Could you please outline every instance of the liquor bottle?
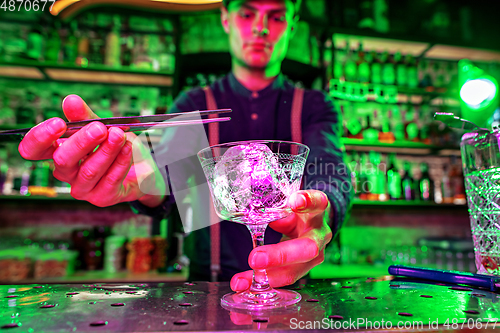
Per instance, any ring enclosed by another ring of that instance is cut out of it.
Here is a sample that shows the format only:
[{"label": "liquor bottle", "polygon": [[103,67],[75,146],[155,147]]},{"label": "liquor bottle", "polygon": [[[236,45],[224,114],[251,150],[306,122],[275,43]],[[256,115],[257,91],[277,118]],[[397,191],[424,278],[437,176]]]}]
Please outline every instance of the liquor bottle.
[{"label": "liquor bottle", "polygon": [[383,166],[381,164],[381,157],[380,153],[374,151],[370,151],[369,155],[370,161],[370,168],[367,174],[369,183],[371,187],[370,192],[367,197],[368,200],[375,201],[384,201],[387,197],[385,193],[386,183],[385,174],[383,170]]},{"label": "liquor bottle", "polygon": [[443,62],[435,61],[434,64],[433,68],[434,78],[434,87],[437,88],[441,88],[445,87],[445,81],[446,71],[443,67],[444,63]]},{"label": "liquor bottle", "polygon": [[377,125],[377,116],[374,112],[374,115],[367,115],[366,118],[366,126],[363,131],[363,139],[370,142],[377,141],[378,141],[379,135],[379,129],[371,125],[372,118],[373,116],[374,121],[374,125]]},{"label": "liquor bottle", "polygon": [[382,158],[381,153],[377,152],[376,155],[376,161],[377,165],[376,172],[377,184],[377,188],[378,200],[381,201],[385,201],[388,199],[387,190],[386,174],[387,166],[386,164],[382,162]]},{"label": "liquor bottle", "polygon": [[382,82],[382,61],[379,57],[376,52],[372,52],[372,56],[371,56],[373,60],[371,67],[371,83],[376,84],[381,84]]},{"label": "liquor bottle", "polygon": [[420,83],[420,87],[425,88],[431,87],[433,86],[433,82],[432,77],[430,72],[430,68],[429,61],[424,59],[419,62],[419,66],[418,73]]},{"label": "liquor bottle", "polygon": [[77,37],[78,33],[77,34],[78,29],[77,22],[78,21],[74,20],[71,23],[71,28],[67,34],[66,39],[63,50],[64,54],[64,62],[71,65],[76,64],[76,60],[78,55],[78,41]]},{"label": "liquor bottle", "polygon": [[373,2],[370,0],[362,0],[359,7],[360,19],[358,23],[358,28],[363,29],[373,29],[374,27],[374,20],[373,13],[374,15]]},{"label": "liquor bottle", "polygon": [[105,95],[101,97],[100,102],[100,109],[97,109],[95,112],[96,115],[101,118],[105,118],[114,117],[114,115],[111,109],[111,101],[109,97]]},{"label": "liquor bottle", "polygon": [[419,115],[418,120],[419,118],[419,141],[423,143],[431,145],[432,141],[430,137],[430,125],[432,121],[431,116],[430,118],[431,113],[429,109],[429,106],[425,105],[424,105],[420,107]]},{"label": "liquor bottle", "polygon": [[31,171],[33,164],[33,163],[29,161],[25,161],[24,163],[24,167],[21,167],[20,171],[21,173],[19,178],[14,180],[14,188],[18,190],[21,195],[29,196],[30,195],[29,188],[31,176]]},{"label": "liquor bottle", "polygon": [[122,35],[121,42],[121,65],[124,67],[129,67],[132,65],[133,61],[133,53],[134,45],[135,41],[133,36],[127,33],[127,34]]},{"label": "liquor bottle", "polygon": [[411,175],[411,164],[407,161],[405,161],[403,165],[404,167],[404,174],[401,180],[402,188],[402,193],[403,199],[407,201],[411,201],[415,199],[415,188],[414,181]]},{"label": "liquor bottle", "polygon": [[395,141],[404,141],[405,139],[405,128],[402,116],[401,107],[398,105],[393,105],[395,106],[391,106],[390,114],[390,118],[391,122],[390,122],[393,133],[394,133]]},{"label": "liquor bottle", "polygon": [[91,30],[89,33],[89,40],[90,50],[89,59],[89,64],[96,65],[102,65],[104,62],[104,45],[105,45],[103,36],[97,31]]},{"label": "liquor bottle", "polygon": [[44,41],[41,32],[41,28],[37,27],[36,27],[31,31],[29,32],[27,40],[27,47],[26,54],[28,58],[35,60],[41,61],[43,57],[43,43]]},{"label": "liquor bottle", "polygon": [[45,54],[45,61],[50,62],[55,62],[59,63],[62,59],[62,49],[61,38],[59,34],[60,25],[60,21],[55,21],[54,26],[51,27],[50,30],[46,45]]},{"label": "liquor bottle", "polygon": [[77,56],[75,60],[75,65],[85,68],[88,66],[89,60],[89,52],[90,46],[89,37],[86,31],[78,30],[77,29],[76,34],[78,41],[77,52]]},{"label": "liquor bottle", "polygon": [[351,184],[354,190],[355,196],[359,196],[359,190],[360,192],[359,183],[360,182],[359,175],[360,165],[359,156],[358,154],[355,150],[350,157],[351,161],[347,163],[350,171],[351,179]]},{"label": "liquor bottle", "polygon": [[383,53],[382,62],[382,82],[387,85],[394,85],[396,82],[396,74],[395,65],[392,59],[392,58],[387,51]]},{"label": "liquor bottle", "polygon": [[335,57],[333,67],[333,74],[334,78],[343,81],[345,80],[344,64],[345,64],[347,53],[347,43],[346,48],[340,49],[335,50]]},{"label": "liquor bottle", "polygon": [[441,181],[441,183],[442,203],[449,204],[453,203],[453,192],[450,179],[450,172],[448,164],[444,164],[443,167],[443,175]]},{"label": "liquor bottle", "polygon": [[16,124],[21,125],[31,126],[36,123],[35,122],[35,111],[28,102],[25,101],[25,102],[21,104],[18,108],[16,112]]},{"label": "liquor bottle", "polygon": [[15,125],[16,123],[16,115],[14,111],[10,106],[10,99],[8,95],[3,95],[1,108],[0,109],[0,125]]},{"label": "liquor bottle", "polygon": [[9,167],[7,161],[8,154],[7,153],[7,149],[0,147],[0,195],[1,195],[5,194],[4,187],[5,182],[6,184]]},{"label": "liquor bottle", "polygon": [[148,54],[149,35],[137,35],[132,52],[133,54],[133,63],[131,67],[144,70],[152,70],[152,63],[150,58]]},{"label": "liquor bottle", "polygon": [[379,132],[378,139],[381,142],[387,143],[391,143],[395,142],[395,136],[393,132],[391,130],[391,126],[390,119],[391,111],[387,109],[383,109],[383,112],[380,118],[381,126],[381,131]]},{"label": "liquor bottle", "polygon": [[451,168],[449,176],[450,178],[450,184],[452,189],[453,195],[453,204],[466,204],[466,196],[465,191],[464,180],[461,166],[457,162],[457,157],[452,155],[451,160]]},{"label": "liquor bottle", "polygon": [[369,173],[373,171],[373,167],[369,161],[368,154],[364,153],[361,157],[359,176],[359,187],[358,196],[360,200],[368,200],[368,197],[372,188],[372,186],[368,177]]},{"label": "liquor bottle", "polygon": [[120,58],[120,27],[121,29],[120,17],[117,15],[113,15],[113,25],[112,29],[108,34],[106,38],[105,57],[105,65],[115,68],[120,67],[121,63]]},{"label": "liquor bottle", "polygon": [[397,200],[401,199],[402,195],[402,181],[401,176],[398,169],[396,165],[396,154],[392,153],[388,155],[389,162],[387,172],[387,188],[388,196],[390,200]]},{"label": "liquor bottle", "polygon": [[407,81],[407,68],[402,55],[401,52],[396,52],[394,56],[394,60],[396,69],[396,81],[398,86],[402,87],[406,87],[408,82]]},{"label": "liquor bottle", "polygon": [[409,106],[405,114],[405,139],[411,141],[418,141],[419,128],[418,127],[417,123],[415,122],[415,118],[416,114],[415,109],[413,106]]},{"label": "liquor bottle", "polygon": [[409,88],[417,88],[419,84],[418,71],[417,64],[415,58],[411,55],[407,55],[406,61],[407,65],[407,84]]},{"label": "liquor bottle", "polygon": [[358,56],[357,51],[352,50],[348,49],[348,52],[344,70],[345,72],[345,77],[346,81],[351,82],[357,82],[358,73],[356,72],[358,71],[357,64]]},{"label": "liquor bottle", "polygon": [[[455,87],[458,87],[458,67],[456,62],[450,62],[448,65],[448,69],[447,69],[449,76],[449,80],[446,86],[452,89]],[[500,73],[499,72],[497,77],[498,77]]]},{"label": "liquor bottle", "polygon": [[124,116],[139,116],[140,114],[140,110],[138,104],[138,100],[137,96],[132,95],[131,97],[130,95],[130,100],[129,102],[128,109],[125,111]]},{"label": "liquor bottle", "polygon": [[361,83],[369,83],[370,79],[370,69],[371,57],[370,53],[363,52],[362,43],[359,44],[358,56],[358,60],[357,64],[358,70],[358,81]]},{"label": "liquor bottle", "polygon": [[55,117],[63,117],[63,113],[61,107],[61,96],[57,93],[53,93],[51,96],[50,101],[47,107],[43,109],[43,116],[44,120],[46,120]]},{"label": "liquor bottle", "polygon": [[30,181],[30,186],[48,187],[49,183],[50,173],[50,165],[48,161],[38,161],[33,163],[33,168],[31,173],[32,181]]},{"label": "liquor bottle", "polygon": [[160,40],[159,53],[159,67],[160,71],[168,73],[173,73],[175,70],[175,54],[176,48],[173,37],[169,35]]},{"label": "liquor bottle", "polygon": [[363,139],[363,126],[357,113],[357,109],[354,103],[347,102],[344,107],[345,113],[346,122],[347,136],[348,138]]},{"label": "liquor bottle", "polygon": [[420,167],[421,171],[421,177],[419,181],[419,187],[418,185],[420,200],[427,201],[434,201],[434,183],[429,174],[429,167],[427,163],[421,163]]},{"label": "liquor bottle", "polygon": [[160,42],[160,36],[158,35],[148,35],[148,38],[147,53],[151,63],[151,66],[152,70],[156,72],[160,70],[160,58],[162,50],[161,49],[162,44]]}]

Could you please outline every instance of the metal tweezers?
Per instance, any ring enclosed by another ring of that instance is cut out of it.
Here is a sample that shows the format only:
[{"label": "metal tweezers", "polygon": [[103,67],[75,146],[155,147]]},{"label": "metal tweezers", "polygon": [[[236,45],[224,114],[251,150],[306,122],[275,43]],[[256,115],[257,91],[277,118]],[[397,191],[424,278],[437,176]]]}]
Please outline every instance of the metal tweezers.
[{"label": "metal tweezers", "polygon": [[[88,124],[92,122],[98,121],[104,124],[107,128],[114,127],[119,127],[125,132],[138,132],[147,130],[153,128],[161,128],[192,125],[213,123],[214,122],[222,122],[231,120],[231,117],[220,117],[203,119],[200,117],[218,114],[231,113],[232,109],[220,109],[216,110],[196,111],[168,114],[125,117],[118,117],[94,119],[71,122],[66,122],[67,130],[61,137],[65,138],[69,137]],[[0,141],[18,141],[23,138],[25,134],[29,132],[33,127],[28,128],[0,131]]]}]

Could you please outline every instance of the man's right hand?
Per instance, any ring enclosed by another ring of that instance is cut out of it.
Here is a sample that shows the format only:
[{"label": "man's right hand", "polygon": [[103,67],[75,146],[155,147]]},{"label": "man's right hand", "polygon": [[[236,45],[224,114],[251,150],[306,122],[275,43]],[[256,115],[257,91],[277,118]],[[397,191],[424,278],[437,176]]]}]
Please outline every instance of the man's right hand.
[{"label": "man's right hand", "polygon": [[[75,95],[68,95],[63,102],[63,111],[69,121],[96,119],[96,121],[87,125],[67,139],[60,138],[66,130],[66,123],[60,118],[52,118],[41,123],[29,131],[19,145],[19,151],[22,157],[29,160],[54,159],[54,177],[71,185],[71,194],[74,198],[87,201],[97,206],[104,207],[123,202],[138,200],[147,206],[152,207],[158,206],[163,200],[165,191],[165,183],[150,154],[142,145],[133,133],[125,133],[117,127],[113,127],[108,130],[105,125],[99,122],[98,118],[80,97]],[[138,178],[142,182],[139,187]]]}]

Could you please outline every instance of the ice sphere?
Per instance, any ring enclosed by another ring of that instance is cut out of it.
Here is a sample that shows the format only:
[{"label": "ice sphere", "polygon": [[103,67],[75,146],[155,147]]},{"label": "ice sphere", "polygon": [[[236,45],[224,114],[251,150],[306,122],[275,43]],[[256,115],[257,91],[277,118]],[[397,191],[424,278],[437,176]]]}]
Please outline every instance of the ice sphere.
[{"label": "ice sphere", "polygon": [[214,194],[219,200],[225,210],[229,213],[245,213],[252,209],[257,209],[275,207],[278,205],[284,205],[286,198],[284,193],[286,180],[286,175],[280,166],[277,158],[269,148],[263,144],[253,143],[246,145],[240,145],[229,148],[224,154],[219,162],[215,165],[214,176]]}]

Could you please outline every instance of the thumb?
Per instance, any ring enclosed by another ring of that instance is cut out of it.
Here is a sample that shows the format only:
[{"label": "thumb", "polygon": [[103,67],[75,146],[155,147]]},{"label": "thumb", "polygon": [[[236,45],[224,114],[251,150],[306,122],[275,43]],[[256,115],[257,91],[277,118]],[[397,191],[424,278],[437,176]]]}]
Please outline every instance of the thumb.
[{"label": "thumb", "polygon": [[68,121],[76,121],[92,119],[100,119],[88,106],[79,95],[69,95],[62,101],[62,108],[65,115]]},{"label": "thumb", "polygon": [[327,208],[329,203],[328,198],[324,192],[316,190],[302,190],[296,192],[292,194],[289,200],[289,205],[294,212],[301,213],[319,213],[325,211]]}]

